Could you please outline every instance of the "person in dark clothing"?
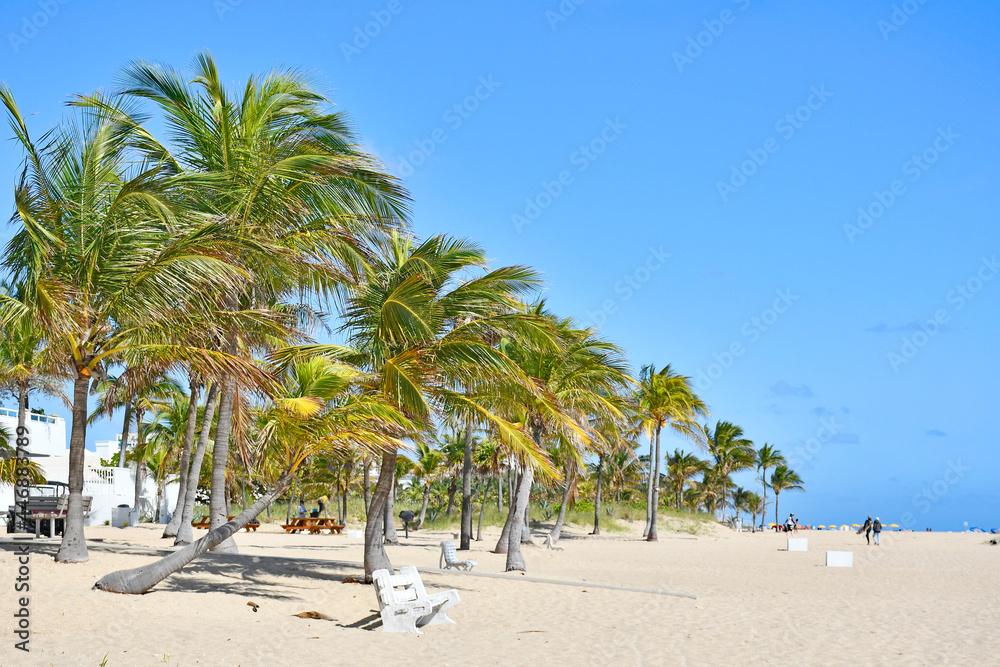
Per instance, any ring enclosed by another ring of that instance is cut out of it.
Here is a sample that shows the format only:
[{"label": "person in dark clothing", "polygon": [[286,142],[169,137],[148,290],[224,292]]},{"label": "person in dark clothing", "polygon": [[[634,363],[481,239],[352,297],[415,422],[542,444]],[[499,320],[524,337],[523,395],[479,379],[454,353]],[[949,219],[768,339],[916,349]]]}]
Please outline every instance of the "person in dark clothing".
[{"label": "person in dark clothing", "polygon": [[865,532],[866,542],[869,546],[871,543],[870,537],[872,529],[872,519],[870,515],[869,515],[866,520],[862,529]]},{"label": "person in dark clothing", "polygon": [[880,546],[880,534],[882,529],[882,525],[879,518],[876,517],[872,526],[872,530],[874,534],[874,543],[876,546]]}]

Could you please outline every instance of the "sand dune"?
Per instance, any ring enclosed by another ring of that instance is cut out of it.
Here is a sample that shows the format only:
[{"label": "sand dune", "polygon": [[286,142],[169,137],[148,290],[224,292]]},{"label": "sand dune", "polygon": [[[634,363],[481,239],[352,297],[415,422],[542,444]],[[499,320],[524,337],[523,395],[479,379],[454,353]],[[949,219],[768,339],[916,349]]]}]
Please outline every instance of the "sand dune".
[{"label": "sand dune", "polygon": [[[560,585],[432,572],[422,575],[429,588],[457,587],[463,601],[450,613],[457,625],[430,627],[422,637],[382,633],[372,588],[340,581],[361,572],[362,540],[344,536],[282,535],[272,528],[237,535],[240,556],[206,555],[143,596],[119,596],[91,590],[92,583],[111,570],[140,565],[158,557],[150,548],[168,544],[159,538],[162,527],[88,528],[92,560],[76,566],[54,564],[54,544],[32,546],[31,653],[13,651],[13,594],[5,584],[0,664],[99,665],[107,654],[107,665],[221,665],[350,664],[407,660],[421,664],[686,664],[980,664],[1000,661],[999,550],[978,534],[886,533],[881,548],[869,547],[854,533],[808,532],[809,552],[784,552],[785,537],[774,534],[736,534],[719,527],[709,535],[663,534],[657,544],[618,534],[593,538],[571,529],[562,542],[565,552],[531,548],[525,553],[530,576],[581,583]],[[442,532],[421,532],[388,551],[394,564],[436,568]],[[478,573],[503,573],[504,557],[490,553],[498,532],[491,531],[472,547]],[[854,550],[854,569],[824,568],[824,550]],[[696,599],[588,587],[588,583],[689,593]],[[0,553],[0,568],[12,582],[17,565],[8,543]],[[333,621],[302,619],[292,615],[316,610]]]}]

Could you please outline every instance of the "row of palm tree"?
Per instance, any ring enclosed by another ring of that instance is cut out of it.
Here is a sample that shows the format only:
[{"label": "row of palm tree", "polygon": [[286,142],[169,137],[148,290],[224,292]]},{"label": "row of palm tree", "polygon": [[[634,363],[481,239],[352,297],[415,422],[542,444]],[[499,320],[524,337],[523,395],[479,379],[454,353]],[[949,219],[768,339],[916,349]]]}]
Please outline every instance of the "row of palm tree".
[{"label": "row of palm tree", "polygon": [[[90,421],[124,411],[120,465],[135,465],[137,501],[144,474],[152,474],[159,488],[176,478],[181,491],[163,535],[183,547],[158,562],[103,577],[98,589],[140,594],[209,549],[235,551],[232,535],[290,490],[322,483],[344,516],[353,471],[364,470],[366,575],[391,565],[383,545],[395,539],[392,505],[399,476],[411,471],[428,490],[443,459],[450,479],[449,508],[461,484],[461,549],[472,539],[474,474],[498,476],[503,461],[514,478],[507,517],[496,551],[507,554],[507,570],[525,570],[520,544],[531,541],[527,512],[534,482],[562,485],[562,501],[552,538],[557,539],[577,483],[596,457],[597,488],[615,492],[634,481],[634,438],[649,436],[647,539],[655,541],[663,428],[707,445],[719,478],[724,519],[730,476],[744,468],[746,442],[738,428],[721,421],[711,430],[697,424],[709,411],[682,374],[649,366],[633,380],[621,349],[538,302],[539,275],[527,266],[490,267],[485,250],[472,241],[438,235],[420,241],[408,232],[408,194],[362,148],[343,112],[335,112],[301,72],[282,70],[251,78],[240,91],[224,87],[212,56],[202,52],[187,75],[163,65],[136,61],[125,69],[116,92],[73,97],[74,117],[35,139],[9,90],[0,87],[0,101],[25,160],[15,192],[15,233],[1,260],[7,282],[0,291],[0,323],[5,331],[0,381],[15,388],[22,418],[31,392],[70,385],[69,505],[57,562],[86,561],[82,505],[85,442]],[[207,488],[210,531],[196,542],[190,531],[198,490]],[[235,488],[243,490],[242,512],[227,519]],[[145,126],[155,112],[164,123],[164,137],[157,137]],[[446,447],[437,447],[439,426],[447,426]],[[412,453],[412,469],[399,460],[400,450]],[[101,395],[95,412],[87,406],[90,393]],[[137,444],[127,452],[134,422]],[[318,342],[322,334],[341,342]]]}]

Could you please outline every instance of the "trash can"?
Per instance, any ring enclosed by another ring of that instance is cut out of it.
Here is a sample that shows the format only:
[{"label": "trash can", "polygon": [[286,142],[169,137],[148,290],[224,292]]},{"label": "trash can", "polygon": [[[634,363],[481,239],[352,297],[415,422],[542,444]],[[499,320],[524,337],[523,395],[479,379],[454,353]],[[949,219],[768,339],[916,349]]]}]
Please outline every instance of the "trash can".
[{"label": "trash can", "polygon": [[122,528],[138,524],[138,512],[134,510],[126,503],[112,509],[112,514],[111,525],[117,527]]}]

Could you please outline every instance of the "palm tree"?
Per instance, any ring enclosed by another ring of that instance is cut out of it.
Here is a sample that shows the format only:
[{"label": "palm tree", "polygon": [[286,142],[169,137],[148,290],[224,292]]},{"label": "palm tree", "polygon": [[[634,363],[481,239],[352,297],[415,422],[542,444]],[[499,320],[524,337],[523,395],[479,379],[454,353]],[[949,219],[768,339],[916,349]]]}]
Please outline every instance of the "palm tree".
[{"label": "palm tree", "polygon": [[761,475],[761,480],[763,488],[763,499],[764,509],[762,513],[766,512],[766,507],[767,501],[766,494],[768,486],[766,471],[770,468],[774,468],[780,465],[786,465],[786,460],[779,450],[766,443],[757,451],[757,469]]},{"label": "palm tree", "polygon": [[666,425],[679,434],[697,441],[701,434],[695,419],[708,415],[707,405],[694,393],[690,383],[690,378],[674,372],[669,364],[657,372],[655,364],[643,367],[635,398],[640,429],[648,433],[650,440],[650,475],[647,490],[647,526],[644,534],[649,542],[658,540],[656,524],[659,495],[661,452],[660,447],[660,434]]},{"label": "palm tree", "polygon": [[771,477],[770,484],[775,494],[775,523],[778,523],[778,503],[780,491],[793,490],[804,491],[803,481],[797,473],[785,465],[778,465],[774,470]]},{"label": "palm tree", "polygon": [[417,455],[411,468],[415,481],[421,485],[423,490],[422,503],[416,524],[417,527],[423,526],[430,497],[431,484],[438,479],[443,456],[441,451],[433,449],[425,443],[417,443]]},{"label": "palm tree", "polygon": [[227,261],[228,249],[217,225],[187,208],[177,193],[178,184],[161,165],[132,161],[133,133],[116,121],[120,108],[87,109],[75,123],[65,123],[35,144],[8,88],[0,88],[0,96],[18,143],[26,157],[22,175],[15,191],[16,219],[22,226],[8,244],[2,263],[12,281],[22,286],[23,300],[0,294],[0,326],[6,329],[33,319],[42,329],[60,372],[72,378],[73,387],[69,466],[69,500],[63,540],[55,559],[60,562],[84,562],[88,557],[83,531],[83,483],[88,394],[92,379],[105,377],[107,368],[128,352],[152,361],[182,359],[209,372],[237,371],[265,386],[266,381],[255,365],[175,341],[184,339],[181,332],[202,330],[216,295],[236,288],[243,275]]},{"label": "palm tree", "polygon": [[137,594],[145,592],[195,558],[238,531],[288,488],[299,467],[314,453],[331,453],[352,445],[378,452],[387,448],[393,451],[404,444],[401,438],[414,436],[416,425],[394,408],[377,398],[359,395],[358,385],[371,379],[347,365],[316,358],[297,361],[289,366],[281,389],[271,405],[257,412],[255,422],[256,444],[261,458],[270,457],[281,462],[282,472],[276,483],[251,506],[223,525],[210,531],[204,537],[158,561],[138,568],[111,573],[98,581],[95,587],[106,591]]},{"label": "palm tree", "polygon": [[714,473],[721,492],[721,520],[725,523],[728,491],[731,482],[730,477],[734,473],[752,468],[756,462],[756,452],[753,448],[752,441],[743,437],[743,432],[741,428],[727,421],[719,421],[713,430],[707,426],[702,427],[708,447],[709,453],[714,457]]},{"label": "palm tree", "polygon": [[757,520],[758,515],[763,518],[766,509],[762,497],[754,493],[748,491],[744,497],[744,502],[743,509],[753,515],[753,531],[756,531],[758,525]]},{"label": "palm tree", "polygon": [[691,453],[686,453],[679,449],[675,449],[674,453],[667,456],[667,478],[674,495],[675,507],[681,509],[685,487],[691,479],[705,471],[706,463]]}]

